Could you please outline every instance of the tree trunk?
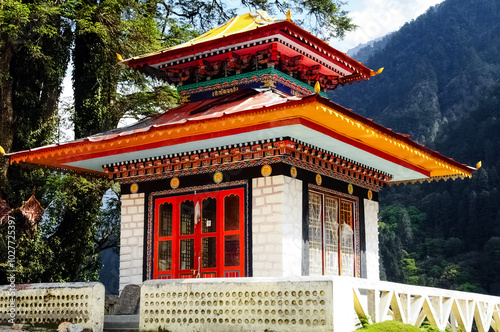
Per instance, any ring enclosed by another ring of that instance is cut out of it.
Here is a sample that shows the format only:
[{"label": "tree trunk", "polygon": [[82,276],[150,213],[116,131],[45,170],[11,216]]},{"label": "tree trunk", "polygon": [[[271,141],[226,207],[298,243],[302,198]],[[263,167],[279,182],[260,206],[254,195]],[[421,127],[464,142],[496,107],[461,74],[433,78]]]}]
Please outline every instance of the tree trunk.
[{"label": "tree trunk", "polygon": [[[11,152],[14,132],[13,127],[13,116],[12,91],[12,80],[10,74],[10,65],[14,52],[12,47],[8,39],[1,35],[0,44],[0,122],[0,146],[2,146],[7,153]],[[0,188],[3,188],[5,184],[8,165],[8,161],[6,157],[1,159],[0,166]]]}]

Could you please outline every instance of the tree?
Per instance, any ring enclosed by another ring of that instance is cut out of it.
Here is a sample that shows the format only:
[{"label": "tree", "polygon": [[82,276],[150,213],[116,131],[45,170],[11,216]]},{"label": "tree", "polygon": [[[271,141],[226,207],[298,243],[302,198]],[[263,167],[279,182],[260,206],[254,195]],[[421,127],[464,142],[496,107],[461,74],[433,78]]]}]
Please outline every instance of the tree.
[{"label": "tree", "polygon": [[[98,254],[105,249],[117,246],[119,237],[119,220],[120,202],[115,188],[107,202],[107,206],[103,206],[102,198],[103,194],[110,186],[109,181],[97,180],[89,180],[73,175],[62,175],[52,174],[47,178],[46,191],[42,204],[47,207],[43,218],[33,229],[18,208],[11,213],[16,224],[16,281],[22,283],[72,281],[92,281],[97,279],[97,273],[100,268],[100,261]],[[5,250],[0,250],[0,282],[6,282],[7,258],[6,227],[1,227],[0,248]]]},{"label": "tree", "polygon": [[[265,10],[272,15],[285,14],[289,9],[293,14],[293,19],[299,26],[307,26],[313,34],[326,39],[333,37],[343,37],[346,31],[352,31],[356,26],[352,24],[347,12],[340,9],[344,2],[337,0],[307,0],[291,1],[245,0],[241,0],[241,5],[251,10]],[[166,19],[173,19],[184,24],[189,24],[201,31],[211,28],[223,23],[236,15],[238,10],[237,6],[229,8],[228,3],[234,5],[238,4],[219,0],[202,0],[190,1],[168,0],[160,0],[158,3],[161,9],[161,15]]]},{"label": "tree", "polygon": [[[69,49],[72,39],[70,25],[64,18],[65,7],[60,2],[6,0],[1,3],[0,20],[0,145],[8,152],[40,146],[51,142],[56,124],[57,104],[61,88],[61,83],[64,76],[69,58]],[[1,164],[0,186],[4,187],[7,168],[7,164]]]},{"label": "tree", "polygon": [[[73,75],[75,103],[75,137],[82,137],[115,128],[121,118],[128,113],[138,118],[151,115],[162,109],[166,109],[179,102],[177,95],[168,87],[130,72],[117,63],[115,53],[127,56],[134,56],[186,41],[197,35],[198,31],[203,32],[210,28],[222,23],[236,15],[236,8],[231,8],[222,1],[203,0],[179,1],[154,1],[110,0],[105,1],[85,0],[78,3],[76,11],[76,33],[73,55],[74,70]],[[274,13],[279,11],[283,14],[290,8],[300,13],[305,13],[314,32],[324,36],[343,36],[344,32],[354,29],[346,12],[339,10],[341,2],[336,0],[309,1],[303,0],[298,4],[288,1],[276,2],[246,0],[242,0],[241,4],[252,9],[264,9]],[[125,87],[131,81],[134,85],[136,91],[123,93]]]},{"label": "tree", "polygon": [[[74,103],[71,107],[75,136],[79,138],[116,128],[120,119],[126,116],[140,118],[167,110],[179,102],[177,94],[172,87],[129,70],[119,63],[116,53],[128,57],[159,50],[188,40],[236,14],[236,9],[219,0],[189,0],[185,1],[155,0],[85,0],[52,2],[45,0],[4,0],[0,5],[0,144],[8,153],[56,142],[57,111],[63,77],[72,54]],[[99,179],[90,180],[74,175],[56,175],[47,170],[33,170],[10,166],[2,165],[0,194],[14,207],[19,207],[33,193],[42,200],[49,216],[36,231],[29,234],[20,233],[26,256],[21,255],[20,264],[31,271],[20,278],[25,282],[71,280],[90,280],[95,277],[99,264],[96,253],[117,243],[118,218],[102,214],[100,209],[104,192],[110,187],[110,183]],[[267,9],[272,14],[290,9],[309,15],[312,30],[327,36],[339,35],[354,28],[345,12],[340,10],[340,0],[293,1],[242,0],[241,4],[252,9]]]}]

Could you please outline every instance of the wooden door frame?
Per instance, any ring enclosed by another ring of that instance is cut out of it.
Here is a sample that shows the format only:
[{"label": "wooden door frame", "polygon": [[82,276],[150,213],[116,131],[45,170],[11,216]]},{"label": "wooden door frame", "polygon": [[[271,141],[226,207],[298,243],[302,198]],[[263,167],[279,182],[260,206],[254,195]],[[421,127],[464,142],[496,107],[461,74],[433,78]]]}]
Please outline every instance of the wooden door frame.
[{"label": "wooden door frame", "polygon": [[[145,279],[152,279],[158,275],[156,256],[158,248],[158,244],[156,234],[158,223],[156,217],[158,208],[160,204],[169,198],[183,197],[186,198],[195,194],[205,196],[210,196],[214,194],[219,197],[217,204],[219,224],[223,227],[223,211],[219,211],[223,205],[223,201],[224,197],[229,195],[233,192],[238,192],[241,197],[239,200],[241,221],[243,226],[238,232],[242,233],[240,237],[240,259],[239,276],[251,276],[251,229],[249,219],[249,194],[248,181],[235,181],[230,184],[224,183],[217,185],[204,186],[168,190],[150,193],[148,201],[148,221],[146,229],[146,235]],[[231,277],[236,275],[230,273],[233,269],[222,267],[223,271],[222,277]],[[217,237],[221,239],[217,245],[218,248],[224,245],[222,242],[224,235],[216,231]]]}]

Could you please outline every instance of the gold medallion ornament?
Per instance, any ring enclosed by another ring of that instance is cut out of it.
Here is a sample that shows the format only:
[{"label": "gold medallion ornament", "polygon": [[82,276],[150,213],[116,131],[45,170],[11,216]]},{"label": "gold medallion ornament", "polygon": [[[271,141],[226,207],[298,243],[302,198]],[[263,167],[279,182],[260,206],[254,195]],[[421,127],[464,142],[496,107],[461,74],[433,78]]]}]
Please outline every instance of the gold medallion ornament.
[{"label": "gold medallion ornament", "polygon": [[352,196],[353,192],[353,185],[351,184],[348,185],[348,190],[349,194],[351,194]]},{"label": "gold medallion ornament", "polygon": [[130,186],[130,192],[133,194],[137,193],[139,188],[139,185],[136,183],[132,183]]},{"label": "gold medallion ornament", "polygon": [[262,176],[266,177],[270,175],[271,175],[272,171],[272,167],[269,165],[264,165],[263,167],[262,165],[261,172]]},{"label": "gold medallion ornament", "polygon": [[215,174],[214,172],[213,179],[214,183],[218,184],[222,182],[223,180],[223,174],[220,172],[216,172]]},{"label": "gold medallion ornament", "polygon": [[290,170],[290,173],[292,178],[296,178],[297,176],[297,170],[295,166],[292,166]]},{"label": "gold medallion ornament", "polygon": [[373,193],[370,189],[368,192],[368,196],[367,194],[369,200],[372,200],[373,196]]},{"label": "gold medallion ornament", "polygon": [[178,178],[177,177],[173,177],[170,182],[170,184],[171,188],[175,189],[179,187],[180,182]]},{"label": "gold medallion ornament", "polygon": [[322,176],[319,174],[317,174],[315,180],[316,178],[316,183],[317,185],[321,185],[322,183]]}]

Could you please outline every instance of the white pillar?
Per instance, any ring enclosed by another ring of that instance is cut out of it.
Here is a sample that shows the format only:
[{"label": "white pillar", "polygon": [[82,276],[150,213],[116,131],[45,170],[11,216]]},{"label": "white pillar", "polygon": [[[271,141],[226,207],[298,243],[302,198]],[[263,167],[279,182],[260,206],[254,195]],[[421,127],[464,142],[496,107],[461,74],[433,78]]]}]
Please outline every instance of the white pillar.
[{"label": "white pillar", "polygon": [[259,277],[300,276],[302,261],[302,181],[281,175],[262,178],[256,178],[252,180],[252,241],[253,263],[253,277]]},{"label": "white pillar", "polygon": [[121,196],[121,221],[120,244],[120,269],[119,290],[122,291],[127,284],[142,284],[143,280],[143,263],[144,225],[144,206],[145,196],[143,192],[138,194],[129,194]]},{"label": "white pillar", "polygon": [[379,206],[378,202],[366,199],[364,199],[365,230],[366,252],[366,265],[367,279],[369,280],[380,281],[379,268],[379,252],[378,245],[379,247],[378,234],[378,218]]}]

